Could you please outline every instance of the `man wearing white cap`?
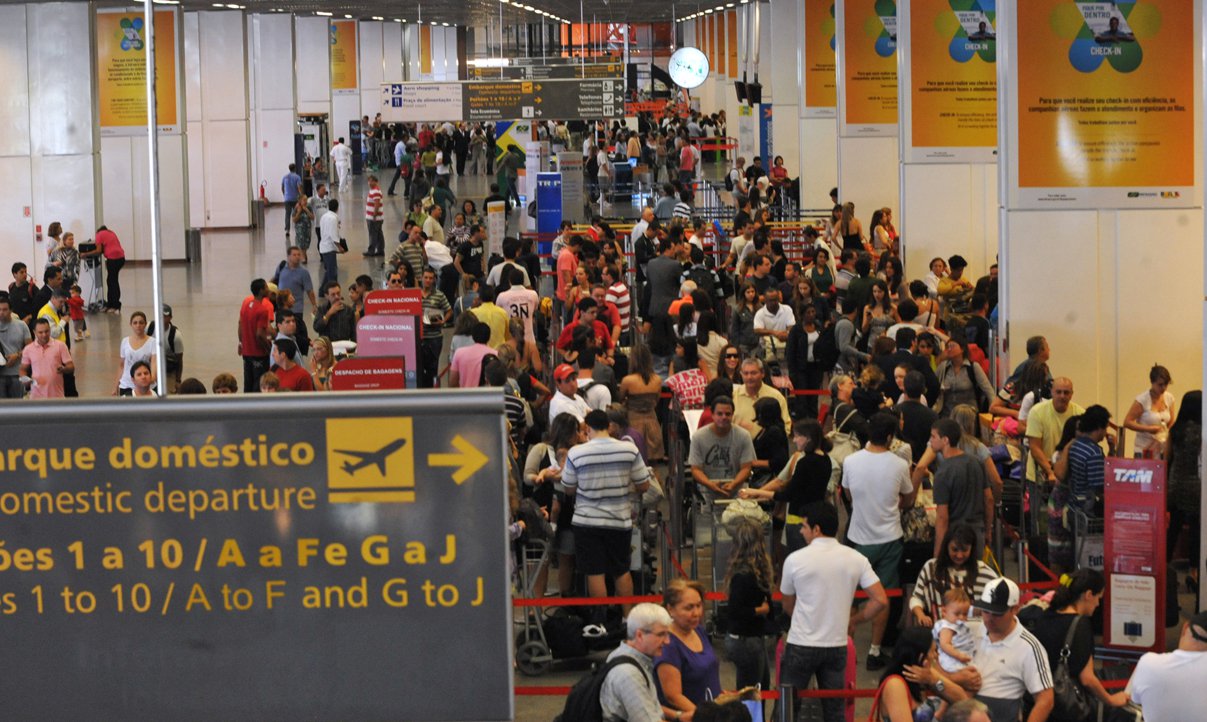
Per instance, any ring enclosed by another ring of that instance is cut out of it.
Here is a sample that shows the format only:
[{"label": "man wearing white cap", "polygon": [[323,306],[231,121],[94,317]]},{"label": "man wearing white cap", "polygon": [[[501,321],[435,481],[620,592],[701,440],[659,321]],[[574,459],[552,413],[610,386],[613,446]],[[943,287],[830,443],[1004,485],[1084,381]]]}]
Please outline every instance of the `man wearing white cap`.
[{"label": "man wearing white cap", "polygon": [[982,677],[982,685],[975,698],[989,707],[993,722],[1015,722],[1020,719],[1024,692],[1029,692],[1036,702],[1026,722],[1045,722],[1053,709],[1054,699],[1052,676],[1045,648],[1016,618],[1019,607],[1019,587],[1012,581],[1003,577],[986,585],[980,597],[972,605],[981,610],[986,633],[979,642],[973,662]]},{"label": "man wearing white cap", "polygon": [[1201,611],[1184,624],[1177,649],[1166,654],[1148,653],[1142,656],[1134,671],[1128,687],[1132,700],[1142,706],[1145,722],[1169,722],[1203,718],[1203,698],[1200,694],[1188,693],[1197,688],[1201,694],[1203,683],[1207,678],[1207,611]]}]

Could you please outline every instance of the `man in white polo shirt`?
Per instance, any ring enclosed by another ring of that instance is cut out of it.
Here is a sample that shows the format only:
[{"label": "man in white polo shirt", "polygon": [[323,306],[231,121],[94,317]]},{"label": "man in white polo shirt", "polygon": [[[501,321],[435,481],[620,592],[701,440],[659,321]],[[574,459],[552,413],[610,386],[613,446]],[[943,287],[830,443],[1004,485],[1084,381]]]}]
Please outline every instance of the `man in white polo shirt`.
[{"label": "man in white polo shirt", "polygon": [[982,683],[976,698],[989,707],[993,722],[1015,722],[1020,719],[1024,691],[1032,694],[1035,704],[1027,718],[1027,722],[1045,722],[1053,709],[1054,699],[1052,676],[1045,648],[1016,618],[1019,607],[1019,588],[1012,580],[1001,578],[986,585],[980,597],[972,605],[981,610],[986,633],[979,641],[973,662],[981,677]]},{"label": "man in white polo shirt", "polygon": [[[1144,721],[1149,722],[1172,722],[1184,720],[1201,719],[1204,713],[1202,687],[1207,678],[1207,611],[1203,611],[1191,618],[1183,627],[1176,651],[1164,654],[1146,653],[1139,661],[1127,686],[1132,700],[1143,707]],[[1199,688],[1200,694],[1188,693]]]},{"label": "man in white polo shirt", "polygon": [[[842,689],[844,685],[849,624],[869,621],[888,606],[887,595],[866,557],[837,542],[838,514],[832,504],[816,501],[802,512],[801,533],[808,545],[789,555],[785,562],[781,584],[784,611],[792,617],[782,664],[782,678],[785,683],[804,690],[816,674],[819,689]],[[842,698],[822,699],[824,722],[840,722],[844,719]],[[861,586],[871,598],[855,617],[851,617],[850,610],[855,590]]]}]

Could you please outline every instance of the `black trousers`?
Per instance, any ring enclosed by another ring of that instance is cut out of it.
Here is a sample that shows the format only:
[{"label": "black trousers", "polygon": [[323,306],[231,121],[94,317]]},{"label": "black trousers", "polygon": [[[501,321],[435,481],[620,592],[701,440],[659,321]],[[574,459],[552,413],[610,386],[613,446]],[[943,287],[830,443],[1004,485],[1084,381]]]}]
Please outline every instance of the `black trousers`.
[{"label": "black trousers", "polygon": [[117,259],[105,259],[107,298],[105,304],[106,308],[121,310],[121,290],[119,282],[119,274],[126,261],[122,258]]},{"label": "black trousers", "polygon": [[443,337],[428,339],[422,339],[420,347],[419,388],[433,388],[439,372],[439,361],[443,343]]}]

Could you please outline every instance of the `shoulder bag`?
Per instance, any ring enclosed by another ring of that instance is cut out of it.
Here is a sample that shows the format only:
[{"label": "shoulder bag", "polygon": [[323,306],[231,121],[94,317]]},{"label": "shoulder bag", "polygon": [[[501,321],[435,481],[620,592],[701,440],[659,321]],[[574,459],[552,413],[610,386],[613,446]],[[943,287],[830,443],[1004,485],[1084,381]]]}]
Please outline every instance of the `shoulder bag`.
[{"label": "shoulder bag", "polygon": [[1077,679],[1073,677],[1069,668],[1068,660],[1071,653],[1070,647],[1078,626],[1082,620],[1080,615],[1076,615],[1069,628],[1059,655],[1059,661],[1053,673],[1054,707],[1051,716],[1058,719],[1079,720],[1088,720],[1095,711],[1086,692]]},{"label": "shoulder bag", "polygon": [[841,470],[842,464],[846,457],[858,451],[862,448],[857,436],[853,433],[843,431],[848,421],[858,412],[852,405],[849,412],[836,427],[825,436],[833,444],[829,456]]}]

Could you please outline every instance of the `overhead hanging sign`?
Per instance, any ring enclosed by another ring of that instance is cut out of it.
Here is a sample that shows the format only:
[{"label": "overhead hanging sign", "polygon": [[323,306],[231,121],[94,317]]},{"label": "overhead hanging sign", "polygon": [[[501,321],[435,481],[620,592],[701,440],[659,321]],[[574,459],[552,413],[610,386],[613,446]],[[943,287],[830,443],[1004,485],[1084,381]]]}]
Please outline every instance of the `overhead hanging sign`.
[{"label": "overhead hanging sign", "polygon": [[837,83],[835,50],[836,42],[835,0],[804,0],[803,35],[804,65],[802,69],[803,81],[803,103],[805,117],[836,117]]},{"label": "overhead hanging sign", "polygon": [[902,124],[902,157],[906,163],[995,163],[997,158],[996,0],[912,0],[900,6],[900,23],[909,31],[899,36],[898,52],[902,54],[901,72]]},{"label": "overhead hanging sign", "polygon": [[897,34],[896,4],[894,0],[836,0],[837,48],[841,90],[839,100],[839,132],[841,136],[896,136],[898,123]]},{"label": "overhead hanging sign", "polygon": [[[6,670],[5,710],[19,719],[340,719],[513,720],[511,609],[506,540],[506,472],[502,398],[496,391],[458,393],[304,394],[194,399],[160,399],[137,403],[91,402],[11,408],[0,422],[5,444],[0,511],[4,529],[2,609],[7,653],[22,661]],[[453,637],[474,639],[473,645],[450,643]],[[53,441],[44,424],[63,433]]]},{"label": "overhead hanging sign", "polygon": [[1145,0],[1141,2],[1082,2],[1071,0],[1030,0],[1002,5],[1009,47],[1001,114],[1008,124],[1007,190],[1012,208],[1174,208],[1198,206],[1200,128],[1195,112],[1198,95],[1199,58],[1194,36],[1200,20],[1201,4],[1175,0]]},{"label": "overhead hanging sign", "polygon": [[471,80],[509,79],[516,80],[573,79],[623,79],[624,65],[620,63],[593,63],[589,64],[514,65],[489,67],[472,67],[467,70]]},{"label": "overhead hanging sign", "polygon": [[[122,135],[145,134],[147,123],[146,54],[147,31],[142,11],[97,10],[96,17],[97,84],[99,123],[102,135]],[[175,11],[158,9],[154,12],[155,24],[156,111],[158,128],[163,132],[176,131],[178,123]]]},{"label": "overhead hanging sign", "polygon": [[623,81],[610,79],[514,81],[509,80],[430,83],[394,83],[381,85],[381,114],[386,122],[495,121],[514,119],[565,120],[620,117],[624,115]]}]

